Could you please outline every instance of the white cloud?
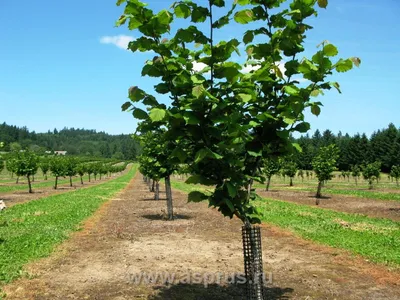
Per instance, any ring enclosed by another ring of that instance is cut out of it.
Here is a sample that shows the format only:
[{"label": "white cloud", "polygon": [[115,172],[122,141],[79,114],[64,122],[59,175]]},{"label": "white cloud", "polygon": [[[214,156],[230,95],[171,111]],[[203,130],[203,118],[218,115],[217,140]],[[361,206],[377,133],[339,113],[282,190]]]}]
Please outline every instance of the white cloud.
[{"label": "white cloud", "polygon": [[241,71],[244,73],[250,73],[251,71],[255,71],[259,69],[262,66],[258,65],[253,65],[247,64],[247,65],[243,67]]},{"label": "white cloud", "polygon": [[127,50],[127,49],[129,42],[134,40],[135,39],[131,36],[123,35],[120,35],[116,36],[104,36],[100,38],[100,43],[105,44],[112,44],[122,49]]}]

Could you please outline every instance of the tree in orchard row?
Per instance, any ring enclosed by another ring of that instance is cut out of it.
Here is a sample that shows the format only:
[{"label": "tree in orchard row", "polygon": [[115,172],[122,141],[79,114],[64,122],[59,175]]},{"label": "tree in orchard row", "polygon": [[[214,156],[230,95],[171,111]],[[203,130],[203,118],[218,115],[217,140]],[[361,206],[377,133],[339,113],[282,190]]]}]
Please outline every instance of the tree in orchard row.
[{"label": "tree in orchard row", "polygon": [[298,172],[298,177],[301,177],[303,183],[304,179],[304,172],[301,168]]},{"label": "tree in orchard row", "polygon": [[4,166],[5,167],[3,158],[0,156],[0,173],[4,170]]},{"label": "tree in orchard row", "polygon": [[[300,58],[307,31],[313,27],[305,23],[309,17],[317,15],[316,0],[297,0],[283,6],[284,0],[259,1],[247,0],[230,1],[218,0],[203,1],[208,5],[203,6],[189,0],[173,2],[169,10],[154,12],[139,0],[129,0],[122,15],[116,25],[127,24],[137,38],[127,46],[133,52],[153,51],[154,59],[147,61],[140,75],[159,78],[160,82],[154,87],[155,92],[169,96],[171,102],[167,105],[161,103],[153,96],[136,86],[129,88],[129,101],[122,105],[122,110],[133,109],[134,117],[167,129],[169,144],[184,142],[186,147],[176,147],[171,156],[184,158],[193,175],[188,179],[191,183],[206,183],[214,187],[213,193],[207,195],[197,191],[189,193],[189,201],[197,202],[207,200],[225,216],[232,217],[237,216],[243,223],[244,242],[250,244],[245,249],[245,260],[253,258],[246,268],[249,290],[255,295],[253,299],[261,299],[263,291],[260,281],[262,277],[261,251],[255,233],[260,229],[251,225],[261,222],[259,212],[252,202],[256,197],[252,185],[254,181],[265,182],[265,177],[262,173],[262,160],[291,154],[298,145],[292,145],[290,134],[296,132],[307,132],[311,126],[304,119],[304,111],[309,108],[313,114],[319,115],[321,103],[311,99],[332,88],[340,89],[338,83],[326,79],[334,71],[345,72],[360,64],[359,58],[330,60],[339,53],[335,46],[323,41],[312,58]],[[234,22],[242,25],[236,32],[240,39],[217,40],[217,31]],[[246,48],[244,65],[238,62],[236,53],[240,53],[241,42]],[[206,33],[197,28],[206,22],[208,29]],[[319,7],[326,7],[328,0],[318,0]],[[138,101],[144,105],[147,111],[135,106]],[[177,24],[173,22],[178,18],[186,19]],[[120,6],[126,0],[118,0]],[[197,65],[205,66],[201,70]],[[300,83],[305,78],[307,83]]]},{"label": "tree in orchard row", "polygon": [[289,186],[293,186],[293,179],[296,175],[298,169],[297,165],[294,161],[293,158],[286,158],[285,160],[284,158],[282,165],[282,169],[281,171],[283,176],[287,176],[291,179],[290,180]]},{"label": "tree in orchard row", "polygon": [[357,165],[351,167],[351,173],[355,181],[355,184],[358,185],[358,179],[361,174],[361,170],[359,166]]},{"label": "tree in orchard row", "polygon": [[29,193],[33,193],[31,181],[32,175],[33,177],[36,173],[38,169],[39,165],[39,159],[37,155],[31,151],[25,150],[26,151],[17,152],[13,154],[12,158],[13,162],[12,163],[14,166],[14,170],[15,174],[19,177],[25,176],[27,178],[28,184],[28,189]]},{"label": "tree in orchard row", "polygon": [[65,175],[69,177],[70,185],[71,188],[72,186],[72,177],[76,175],[77,173],[76,168],[78,163],[75,157],[67,157],[65,160]]},{"label": "tree in orchard row", "polygon": [[43,174],[45,180],[47,180],[47,176],[48,172],[50,169],[50,159],[48,157],[44,157],[40,159],[39,166]]},{"label": "tree in orchard row", "polygon": [[320,148],[318,152],[317,156],[315,156],[312,162],[313,169],[315,173],[318,180],[318,184],[316,196],[316,205],[319,205],[321,196],[322,198],[321,190],[324,182],[333,178],[333,173],[336,169],[336,162],[339,157],[339,150],[336,145],[333,144],[328,146]]},{"label": "tree in orchard row", "polygon": [[[6,167],[7,171],[9,171],[11,175],[11,178],[13,178],[13,176],[16,172],[16,165],[14,157],[14,154],[12,154],[8,156],[6,162]],[[19,177],[17,177],[16,183],[18,183]]]},{"label": "tree in orchard row", "polygon": [[369,185],[369,189],[373,189],[373,181],[378,181],[378,180],[380,177],[381,163],[379,162],[376,162],[368,164],[362,168],[362,172],[364,179],[368,181]]},{"label": "tree in orchard row", "polygon": [[390,176],[396,180],[397,187],[398,185],[399,187],[400,171],[400,166],[393,165],[391,168],[390,175]]},{"label": "tree in orchard row", "polygon": [[269,189],[270,184],[272,176],[276,174],[280,171],[281,166],[280,165],[279,160],[275,159],[264,159],[263,162],[264,160],[263,166],[264,164],[264,174],[267,178],[266,191],[270,190]]},{"label": "tree in orchard row", "polygon": [[138,125],[140,130],[148,131],[139,137],[142,147],[142,153],[139,158],[141,173],[155,182],[155,200],[159,200],[159,181],[163,178],[165,179],[165,183],[167,203],[167,220],[173,220],[173,207],[172,192],[170,180],[170,176],[176,169],[177,164],[173,162],[178,160],[171,157],[171,150],[168,146],[168,143],[165,137],[165,133],[163,130],[151,131],[144,130],[144,127],[149,128],[145,121]]},{"label": "tree in orchard row", "polygon": [[[75,167],[76,175],[77,173],[80,177],[80,180],[82,185],[84,184],[83,181],[83,177],[87,172],[88,174],[88,170],[87,165],[88,164],[80,163]],[[89,173],[89,177],[90,179],[90,175]]]},{"label": "tree in orchard row", "polygon": [[54,157],[50,159],[50,170],[55,178],[54,190],[55,189],[57,189],[58,185],[58,178],[64,176],[66,176],[66,161],[64,157],[58,156],[54,156]]}]

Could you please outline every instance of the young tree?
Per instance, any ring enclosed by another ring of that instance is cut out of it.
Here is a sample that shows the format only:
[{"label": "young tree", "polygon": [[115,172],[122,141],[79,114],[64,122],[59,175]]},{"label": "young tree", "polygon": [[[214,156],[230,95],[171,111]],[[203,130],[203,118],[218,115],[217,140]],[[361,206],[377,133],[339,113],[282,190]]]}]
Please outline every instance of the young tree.
[{"label": "young tree", "polygon": [[358,185],[358,179],[361,174],[361,170],[359,166],[358,165],[354,165],[353,167],[352,165],[352,170],[351,172],[353,173],[351,173],[355,181],[356,185]]},{"label": "young tree", "polygon": [[88,163],[86,164],[85,165],[86,171],[88,175],[88,181],[91,182],[91,174],[95,173],[94,172],[94,164],[92,163]]},{"label": "young tree", "polygon": [[60,156],[54,156],[54,157],[50,159],[50,170],[55,178],[54,190],[55,189],[57,189],[58,185],[58,178],[62,176],[66,176],[66,162],[64,157]]},{"label": "young tree", "polygon": [[393,165],[391,168],[390,175],[390,176],[396,180],[397,187],[398,185],[399,187],[400,171],[400,166]]},{"label": "young tree", "polygon": [[318,153],[316,157],[312,160],[313,169],[315,173],[318,180],[318,186],[316,196],[316,205],[319,205],[321,196],[322,198],[321,192],[322,186],[325,181],[330,180],[333,176],[333,172],[336,168],[336,162],[339,156],[339,151],[336,145],[333,144],[328,146],[320,148]]},{"label": "young tree", "polygon": [[[224,216],[240,218],[244,224],[243,230],[247,233],[254,229],[251,224],[261,223],[258,211],[252,201],[256,196],[252,188],[253,180],[264,182],[261,167],[262,159],[289,154],[295,151],[289,135],[294,132],[307,132],[311,126],[304,119],[304,109],[311,109],[312,114],[319,115],[321,103],[310,99],[333,87],[339,89],[338,83],[326,79],[334,71],[345,72],[361,62],[358,58],[331,60],[338,52],[336,46],[322,41],[316,54],[310,59],[299,59],[298,55],[303,52],[306,33],[312,27],[305,23],[308,18],[317,14],[315,1],[294,1],[290,5],[282,7],[283,0],[259,1],[242,0],[226,3],[222,0],[205,0],[206,6],[202,6],[193,1],[178,1],[173,3],[170,10],[162,10],[155,13],[139,0],[127,1],[124,13],[117,21],[117,25],[128,24],[129,29],[135,30],[136,39],[128,44],[129,49],[134,52],[154,51],[154,58],[146,62],[141,74],[162,79],[153,89],[158,93],[167,95],[172,100],[168,107],[138,87],[129,88],[129,101],[122,105],[123,110],[132,109],[134,117],[152,122],[155,126],[167,128],[167,136],[170,143],[184,142],[186,147],[178,148],[171,156],[184,157],[192,172],[190,183],[206,182],[215,188],[209,196],[197,191],[189,193],[189,201],[209,201],[210,206],[215,206]],[[233,22],[247,26],[240,27],[247,30],[242,39],[247,52],[246,69],[237,59],[236,53],[240,53],[238,39],[232,38],[225,41],[216,39],[218,30]],[[257,258],[250,264],[256,267],[260,277],[259,252],[253,247],[257,243],[252,235],[252,256]],[[257,299],[263,297],[259,277],[249,278],[256,290]],[[196,24],[205,22],[209,23],[209,32],[203,33]],[[187,19],[179,23],[176,31],[172,29],[176,18]],[[328,0],[318,0],[320,7],[326,7]],[[141,102],[148,112],[137,107],[135,102]],[[307,79],[307,84],[300,84],[299,78]],[[118,0],[118,5],[126,1]],[[280,68],[284,63],[285,71]]]},{"label": "young tree", "polygon": [[362,173],[365,180],[368,180],[369,185],[369,189],[373,189],[373,181],[375,180],[377,181],[380,176],[381,164],[380,162],[376,162],[368,164],[363,168]]},{"label": "young tree", "polygon": [[[16,172],[16,167],[15,156],[16,156],[14,152],[7,157],[6,163],[6,167],[7,171],[9,171],[11,175],[11,178],[13,178],[13,174],[17,173]],[[18,182],[18,177],[17,179],[17,184]]]},{"label": "young tree", "polygon": [[76,168],[77,164],[78,164],[76,159],[73,157],[69,157],[65,159],[65,175],[69,177],[70,181],[70,187],[72,187],[72,177],[76,175],[77,173]]},{"label": "young tree", "polygon": [[293,186],[293,179],[296,175],[297,171],[297,165],[293,160],[289,159],[285,161],[284,161],[282,165],[282,173],[284,176],[288,176],[290,178],[290,182],[289,186]]},{"label": "young tree", "polygon": [[45,157],[40,160],[39,166],[43,174],[45,180],[47,180],[47,174],[50,169],[50,161],[48,157]]},{"label": "young tree", "polygon": [[304,172],[301,168],[298,172],[298,177],[301,177],[303,183],[304,179]]},{"label": "young tree", "polygon": [[37,155],[30,151],[26,150],[26,151],[16,153],[15,162],[15,173],[19,176],[25,176],[27,177],[28,185],[28,189],[29,193],[33,193],[31,182],[31,176],[32,176],[37,173],[38,168],[38,164],[39,160]]},{"label": "young tree", "polygon": [[75,169],[77,175],[78,174],[80,176],[80,180],[82,185],[84,184],[83,182],[83,178],[84,174],[88,172],[87,167],[87,165],[83,163],[79,163],[79,165],[78,163]]},{"label": "young tree", "polygon": [[276,159],[265,159],[264,162],[264,173],[267,178],[266,191],[270,190],[269,189],[270,184],[271,180],[271,177],[276,174],[280,171],[280,165],[278,160]]}]

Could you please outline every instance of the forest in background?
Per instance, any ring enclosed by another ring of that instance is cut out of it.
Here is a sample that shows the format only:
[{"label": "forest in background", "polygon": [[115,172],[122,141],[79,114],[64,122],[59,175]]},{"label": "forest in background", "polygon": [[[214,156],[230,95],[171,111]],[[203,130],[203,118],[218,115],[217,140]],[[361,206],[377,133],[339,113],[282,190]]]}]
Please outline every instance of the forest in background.
[{"label": "forest in background", "polygon": [[[66,151],[72,155],[82,155],[129,160],[134,159],[140,154],[140,145],[129,135],[124,134],[118,135],[112,135],[94,130],[67,128],[60,130],[55,129],[46,133],[37,133],[29,131],[27,127],[18,127],[2,123],[0,127],[0,141],[5,143],[4,151],[23,149],[27,148],[38,153],[46,151]],[[400,129],[390,122],[387,128],[377,130],[369,137],[364,133],[359,133],[352,135],[339,133],[335,134],[330,130],[321,131],[317,130],[311,136],[307,134],[298,138],[293,138],[293,142],[297,142],[302,148],[302,152],[296,154],[296,162],[299,169],[312,170],[311,162],[321,146],[336,144],[340,150],[340,154],[337,166],[339,170],[350,170],[353,165],[363,165],[377,161],[381,162],[382,172],[389,172],[393,165],[400,165]]]},{"label": "forest in background", "polygon": [[0,126],[0,141],[4,143],[4,147],[1,151],[10,151],[24,149],[29,149],[39,154],[43,154],[46,151],[66,151],[70,155],[78,155],[111,158],[126,160],[131,160],[136,158],[140,151],[140,145],[129,134],[111,135],[104,132],[97,132],[94,130],[67,128],[58,131],[57,129],[43,133],[38,133],[31,131],[26,127],[19,127],[2,123]]},{"label": "forest in background", "polygon": [[317,129],[312,136],[306,135],[294,140],[301,146],[303,151],[296,155],[296,161],[300,169],[311,170],[312,168],[311,164],[313,157],[317,154],[319,147],[332,144],[336,144],[340,151],[337,166],[339,170],[349,171],[354,164],[360,166],[377,161],[381,162],[381,170],[388,173],[393,165],[400,165],[400,128],[397,128],[394,124],[390,123],[387,128],[382,129],[375,131],[369,138],[365,133],[352,135],[339,133],[335,135],[331,130],[325,130],[322,133]]}]

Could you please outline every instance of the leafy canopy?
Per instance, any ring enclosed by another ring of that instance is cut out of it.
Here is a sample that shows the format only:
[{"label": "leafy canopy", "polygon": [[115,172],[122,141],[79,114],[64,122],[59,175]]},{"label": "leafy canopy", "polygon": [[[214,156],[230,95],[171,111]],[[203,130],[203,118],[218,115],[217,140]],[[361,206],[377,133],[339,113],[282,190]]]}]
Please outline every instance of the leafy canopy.
[{"label": "leafy canopy", "polygon": [[[305,121],[304,111],[308,109],[315,115],[320,115],[322,103],[313,99],[333,87],[340,92],[340,85],[327,79],[335,72],[345,72],[360,64],[359,58],[335,59],[338,51],[335,46],[325,41],[320,44],[316,53],[311,58],[301,57],[306,33],[312,28],[306,20],[317,15],[316,5],[326,8],[328,0],[295,0],[283,7],[284,0],[257,1],[249,0],[238,0],[227,2],[223,0],[211,0],[197,3],[189,0],[173,2],[170,8],[155,12],[140,0],[118,0],[117,5],[126,4],[124,11],[117,22],[118,26],[126,24],[137,38],[127,46],[133,53],[153,51],[154,57],[146,62],[140,75],[159,79],[153,89],[156,93],[168,96],[171,100],[167,106],[147,91],[133,85],[129,90],[129,99],[121,108],[130,112],[147,126],[139,126],[142,134],[158,128],[166,128],[165,137],[175,148],[170,155],[189,165],[193,177],[189,182],[196,183],[207,182],[216,188],[209,196],[198,192],[189,194],[189,201],[208,200],[210,205],[218,208],[223,215],[231,217],[235,215],[247,224],[260,222],[258,211],[252,204],[255,194],[251,186],[254,181],[264,182],[265,178],[261,169],[263,159],[289,154],[300,147],[291,143],[290,134],[296,132],[307,132],[311,125]],[[216,33],[220,28],[237,23],[247,29],[241,38],[215,39]],[[186,24],[178,28],[174,27],[176,19],[182,19],[178,24]],[[245,64],[237,62],[238,53],[245,60]],[[241,52],[239,46],[244,46],[247,51]],[[137,102],[146,109],[138,108]]]}]

